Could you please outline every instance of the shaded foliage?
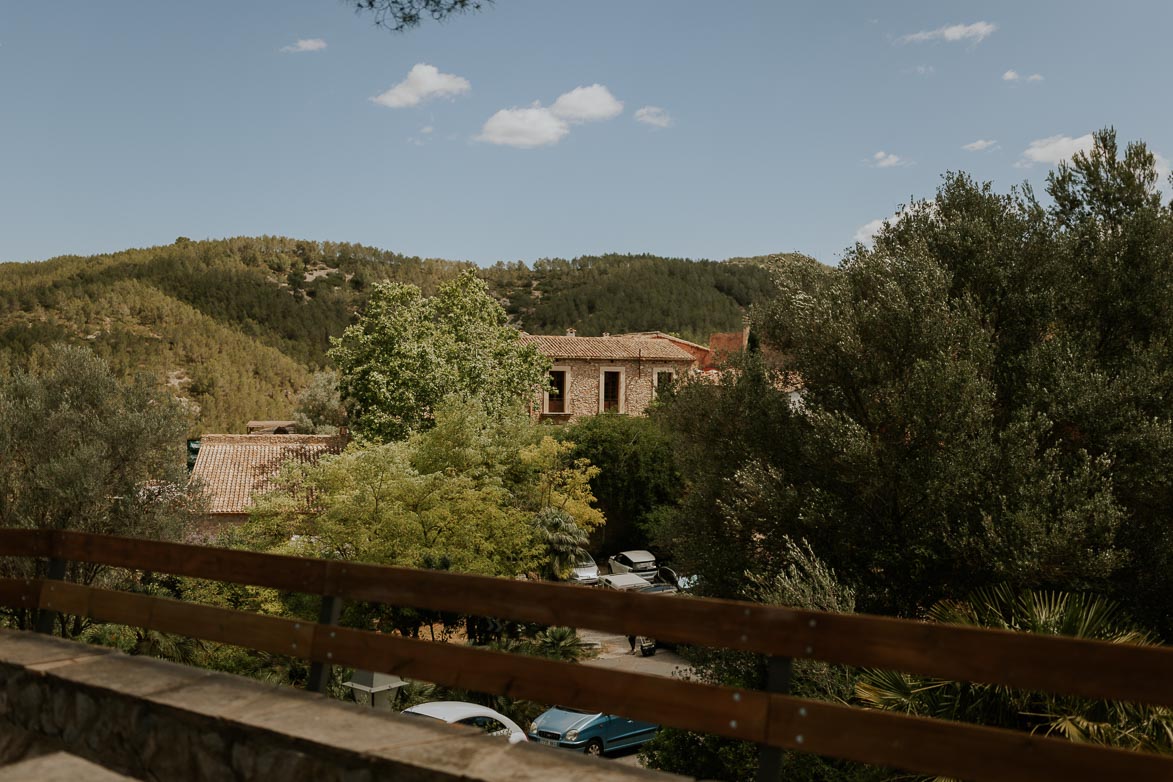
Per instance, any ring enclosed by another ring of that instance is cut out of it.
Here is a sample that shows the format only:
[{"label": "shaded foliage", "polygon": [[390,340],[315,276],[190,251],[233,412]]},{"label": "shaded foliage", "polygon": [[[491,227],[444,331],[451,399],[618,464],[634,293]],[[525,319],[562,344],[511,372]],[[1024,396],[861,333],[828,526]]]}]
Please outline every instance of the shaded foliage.
[{"label": "shaded foliage", "polygon": [[[144,377],[130,383],[119,382],[107,364],[84,348],[58,345],[35,353],[29,369],[0,375],[0,527],[66,530],[162,539],[176,539],[202,507],[198,487],[188,487],[182,435],[187,422],[183,408]],[[65,578],[85,584],[125,582],[125,578],[96,564],[70,563]],[[39,560],[7,559],[0,561],[0,570],[5,577],[43,577],[45,564]],[[61,624],[62,631],[77,636],[85,624],[75,617]],[[23,628],[31,617],[19,610],[13,618]]]},{"label": "shaded foliage", "polygon": [[802,537],[855,588],[865,611],[914,616],[940,600],[959,597],[991,584],[1103,592],[1122,602],[1132,614],[1165,633],[1173,624],[1170,575],[1172,485],[1163,466],[1173,457],[1173,373],[1168,339],[1173,311],[1173,214],[1154,193],[1153,157],[1135,144],[1120,158],[1111,130],[1095,134],[1096,148],[1064,165],[1048,179],[1053,205],[1042,205],[1028,189],[1002,195],[962,174],[948,174],[934,199],[912,204],[877,236],[874,248],[855,246],[838,270],[784,262],[777,267],[778,297],[754,310],[755,330],[805,382],[801,404],[788,402],[783,374],[752,363],[715,385],[683,384],[660,415],[677,436],[677,454],[688,488],[680,511],[657,526],[657,538],[698,574],[710,594],[734,596],[745,586],[744,571],[775,572],[782,537]]},{"label": "shaded foliage", "polygon": [[671,442],[654,421],[643,417],[607,414],[583,418],[561,429],[558,435],[574,443],[573,455],[595,465],[598,471],[591,481],[591,489],[608,523],[598,531],[592,547],[604,556],[623,550],[642,549],[648,546],[647,528],[654,513],[675,504],[680,488],[680,477],[676,469]]}]

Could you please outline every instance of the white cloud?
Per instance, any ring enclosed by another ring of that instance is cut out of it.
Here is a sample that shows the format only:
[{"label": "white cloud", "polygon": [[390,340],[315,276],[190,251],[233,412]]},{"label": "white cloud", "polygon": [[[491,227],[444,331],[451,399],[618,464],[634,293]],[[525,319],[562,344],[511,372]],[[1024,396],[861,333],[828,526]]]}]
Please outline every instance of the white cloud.
[{"label": "white cloud", "polygon": [[611,119],[622,112],[623,103],[615,98],[604,85],[594,84],[588,87],[578,87],[559,96],[551,106],[544,108],[538,100],[526,109],[517,107],[499,110],[485,122],[476,140],[520,148],[530,148],[556,144],[569,133],[572,124]]},{"label": "white cloud", "polygon": [[405,79],[380,95],[370,98],[373,102],[392,108],[401,108],[415,106],[426,100],[437,97],[447,97],[467,93],[472,89],[470,83],[462,77],[452,74],[441,73],[436,67],[425,63],[418,63],[411,68]]},{"label": "white cloud", "polygon": [[666,128],[670,126],[673,121],[671,116],[665,109],[654,106],[644,106],[635,112],[635,119],[640,122],[658,128]]},{"label": "white cloud", "polygon": [[419,132],[422,134],[430,134],[434,132],[434,127],[430,125],[421,128]]},{"label": "white cloud", "polygon": [[1057,135],[1032,141],[1024,151],[1020,160],[1015,163],[1015,167],[1024,168],[1029,167],[1036,163],[1043,163],[1053,165],[1070,158],[1077,152],[1090,150],[1093,145],[1093,139],[1091,134],[1086,134],[1077,138],[1061,135]]},{"label": "white cloud", "polygon": [[968,24],[960,24],[941,27],[934,30],[921,31],[903,36],[897,40],[901,43],[912,43],[939,40],[948,42],[971,41],[976,44],[980,42],[997,30],[997,25],[984,21]]},{"label": "white cloud", "polygon": [[1159,153],[1153,152],[1156,172],[1158,176],[1158,186],[1165,182],[1170,173],[1170,161]]},{"label": "white cloud", "polygon": [[884,219],[875,219],[859,227],[854,234],[854,241],[861,243],[870,245],[874,237],[884,226],[887,221]]},{"label": "white cloud", "polygon": [[312,39],[298,39],[295,44],[282,47],[279,51],[290,53],[311,52],[323,50],[327,47],[327,43],[323,39],[317,38]]},{"label": "white cloud", "polygon": [[549,110],[554,116],[571,123],[577,123],[610,119],[621,114],[624,104],[615,98],[605,86],[596,83],[586,87],[578,87],[559,96]]},{"label": "white cloud", "polygon": [[[1011,69],[1004,72],[1002,76],[1002,81],[1014,82],[1022,80],[1024,78],[1016,71]],[[1035,83],[1043,81],[1045,79],[1041,74],[1035,73],[1025,78],[1026,81]]]},{"label": "white cloud", "polygon": [[897,155],[883,151],[879,151],[874,154],[868,165],[878,168],[888,168],[907,165],[909,161]]},{"label": "white cloud", "polygon": [[935,67],[931,65],[917,65],[913,70],[917,75],[924,76],[929,76],[935,74]]},{"label": "white cloud", "polygon": [[569,133],[569,126],[567,122],[556,116],[548,109],[535,102],[531,107],[504,109],[497,112],[485,122],[480,134],[475,139],[493,144],[524,148],[531,148],[555,144]]},{"label": "white cloud", "polygon": [[994,148],[998,145],[996,140],[979,139],[977,140],[963,145],[963,149],[970,151],[984,151],[988,149]]}]

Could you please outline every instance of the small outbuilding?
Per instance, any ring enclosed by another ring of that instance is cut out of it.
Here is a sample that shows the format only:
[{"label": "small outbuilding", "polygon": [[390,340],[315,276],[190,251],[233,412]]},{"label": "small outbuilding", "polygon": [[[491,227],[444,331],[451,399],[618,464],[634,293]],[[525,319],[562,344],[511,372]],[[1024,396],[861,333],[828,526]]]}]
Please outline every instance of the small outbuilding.
[{"label": "small outbuilding", "polygon": [[190,479],[202,483],[210,502],[204,525],[198,530],[197,537],[210,538],[227,525],[246,521],[255,495],[270,489],[274,479],[285,464],[291,461],[308,464],[316,463],[323,455],[340,453],[346,445],[346,435],[246,434],[205,434],[200,439],[200,446]]}]

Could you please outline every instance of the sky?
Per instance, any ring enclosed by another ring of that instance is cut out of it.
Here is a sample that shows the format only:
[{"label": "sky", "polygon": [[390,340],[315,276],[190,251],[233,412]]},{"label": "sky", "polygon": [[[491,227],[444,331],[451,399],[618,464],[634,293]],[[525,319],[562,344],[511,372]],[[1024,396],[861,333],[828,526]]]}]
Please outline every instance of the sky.
[{"label": "sky", "polygon": [[798,250],[831,265],[908,200],[932,196],[945,171],[964,170],[1002,190],[1029,181],[1040,192],[1053,165],[1090,144],[1090,132],[1112,124],[1123,141],[1143,139],[1156,154],[1173,159],[1173,102],[1167,99],[1173,3],[1054,1],[731,2],[671,0],[499,0],[484,10],[394,34],[340,0],[26,3],[0,2],[0,261],[38,260],[65,254],[89,255],[192,239],[264,234],[361,243],[410,255],[494,262],[625,252],[712,259]]}]

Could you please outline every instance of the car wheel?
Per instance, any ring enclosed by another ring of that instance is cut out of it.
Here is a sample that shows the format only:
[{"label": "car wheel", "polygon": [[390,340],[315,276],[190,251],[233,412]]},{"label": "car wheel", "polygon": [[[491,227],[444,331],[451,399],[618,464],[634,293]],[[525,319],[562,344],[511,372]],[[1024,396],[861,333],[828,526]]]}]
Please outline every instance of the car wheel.
[{"label": "car wheel", "polygon": [[601,756],[603,752],[603,743],[601,739],[597,738],[592,738],[586,745],[584,750],[586,755]]}]

